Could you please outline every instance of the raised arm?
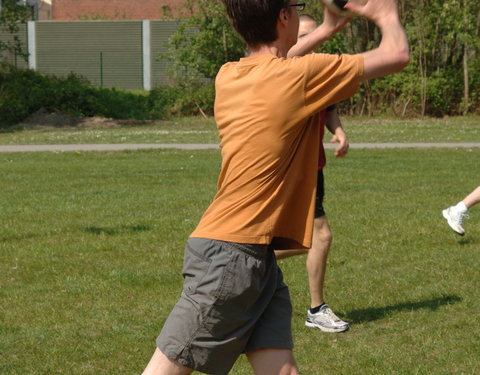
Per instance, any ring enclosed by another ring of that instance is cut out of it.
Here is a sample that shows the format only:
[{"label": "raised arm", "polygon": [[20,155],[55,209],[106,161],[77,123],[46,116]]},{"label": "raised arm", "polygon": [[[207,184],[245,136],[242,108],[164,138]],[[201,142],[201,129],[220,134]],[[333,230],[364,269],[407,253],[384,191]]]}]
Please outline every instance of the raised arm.
[{"label": "raised arm", "polygon": [[409,63],[409,47],[407,37],[399,18],[397,0],[369,0],[364,6],[351,2],[347,3],[345,7],[354,12],[373,21],[381,31],[382,38],[378,48],[362,53],[364,60],[364,80],[384,76],[401,71]]},{"label": "raised arm", "polygon": [[324,6],[324,16],[323,23],[310,32],[306,35],[300,36],[297,42],[288,52],[287,57],[302,56],[314,51],[323,43],[344,27],[351,19],[339,16],[330,11],[327,7]]}]

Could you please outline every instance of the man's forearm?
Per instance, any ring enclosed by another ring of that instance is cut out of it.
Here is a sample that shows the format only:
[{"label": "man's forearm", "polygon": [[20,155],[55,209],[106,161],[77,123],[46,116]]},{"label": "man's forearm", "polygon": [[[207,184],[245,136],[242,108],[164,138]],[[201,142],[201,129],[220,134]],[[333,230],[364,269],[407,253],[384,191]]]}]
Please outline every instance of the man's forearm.
[{"label": "man's forearm", "polygon": [[334,33],[334,31],[329,29],[322,24],[309,34],[304,36],[300,38],[297,42],[289,51],[287,57],[303,56],[315,50],[324,42],[330,38]]},{"label": "man's forearm", "polygon": [[335,133],[337,129],[341,129],[343,132],[343,128],[340,119],[336,110],[332,110],[334,111],[327,111],[326,116],[325,125],[331,134],[335,134]]},{"label": "man's forearm", "polygon": [[376,25],[381,29],[382,37],[380,44],[376,49],[362,53],[364,57],[364,79],[369,79],[384,76],[401,71],[409,62],[409,48],[406,34],[398,18],[393,17],[389,20],[383,20]]}]

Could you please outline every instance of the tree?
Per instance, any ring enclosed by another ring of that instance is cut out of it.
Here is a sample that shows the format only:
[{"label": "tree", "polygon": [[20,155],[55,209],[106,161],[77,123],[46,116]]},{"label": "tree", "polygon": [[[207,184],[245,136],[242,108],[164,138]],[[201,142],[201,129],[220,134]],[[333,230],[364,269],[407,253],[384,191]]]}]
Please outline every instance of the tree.
[{"label": "tree", "polygon": [[[410,42],[411,58],[409,66],[401,73],[363,83],[358,93],[352,98],[339,105],[339,111],[353,115],[391,113],[399,116],[414,115],[431,115],[435,116],[458,115],[480,112],[480,1],[456,0],[422,0],[416,1],[398,0],[401,19],[406,28]],[[244,55],[245,47],[230,25],[220,0],[187,0],[184,5],[186,18],[180,22],[180,27],[170,42],[171,49],[167,56],[172,62],[172,76],[175,82],[190,87],[212,81],[220,66],[227,61],[236,60]],[[319,48],[319,52],[353,54],[374,48],[379,44],[381,36],[379,30],[371,22],[356,16],[342,32],[337,34]],[[318,1],[308,2],[308,13],[320,22],[323,17],[323,8]]]},{"label": "tree", "polygon": [[171,76],[177,82],[186,80],[210,79],[214,78],[220,67],[228,61],[236,60],[245,55],[245,46],[239,36],[235,33],[226,16],[224,8],[220,0],[187,0],[183,5],[184,11],[189,17],[181,19],[177,30],[173,35],[169,43],[171,48],[164,57],[172,62]]},{"label": "tree", "polygon": [[181,94],[174,107],[179,109],[172,111],[185,114],[200,113],[205,116],[205,113],[213,113],[213,106],[215,93],[214,86],[214,79],[220,67],[226,62],[237,60],[245,55],[245,45],[230,25],[225,13],[223,5],[220,0],[187,0],[183,5],[183,12],[187,17],[180,19],[177,30],[170,39],[168,52],[161,56],[169,61],[169,74],[175,87],[179,90]]},{"label": "tree", "polygon": [[9,40],[5,41],[0,40],[0,56],[6,51],[15,56],[21,56],[25,59],[27,59],[28,55],[23,44],[21,42],[17,34],[19,30],[19,25],[30,19],[31,15],[31,8],[25,5],[19,5],[17,0],[0,0],[0,31],[5,31],[13,37]]}]

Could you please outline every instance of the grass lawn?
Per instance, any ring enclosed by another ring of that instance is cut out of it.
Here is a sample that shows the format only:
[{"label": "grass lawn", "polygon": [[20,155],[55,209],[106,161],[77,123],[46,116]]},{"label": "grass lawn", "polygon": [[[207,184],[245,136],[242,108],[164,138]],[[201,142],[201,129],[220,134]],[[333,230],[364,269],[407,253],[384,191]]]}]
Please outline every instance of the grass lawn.
[{"label": "grass lawn", "polygon": [[[0,154],[0,216],[0,374],[139,374],[152,354],[157,334],[182,289],[180,272],[185,241],[214,195],[220,162],[218,150],[198,151],[151,150],[126,152],[48,153]],[[326,168],[326,208],[335,237],[327,274],[326,299],[339,315],[352,323],[351,331],[343,334],[326,334],[303,326],[309,298],[303,257],[282,260],[281,265],[292,296],[294,311],[293,321],[297,360],[304,375],[335,374],[405,374],[480,374],[480,288],[480,207],[472,209],[464,237],[455,236],[441,216],[441,209],[453,204],[478,185],[480,149],[410,149],[406,150],[352,150],[348,158],[334,160],[328,151],[329,162]],[[243,356],[230,373],[238,375],[251,374]]]},{"label": "grass lawn", "polygon": [[[87,143],[219,143],[213,118],[206,119],[200,118],[180,118],[169,121],[164,121],[141,126],[69,128],[61,129],[37,127],[33,129],[17,129],[13,131],[0,132],[0,145],[17,144],[64,144]],[[354,117],[344,117],[342,120],[351,142],[480,142],[480,116],[469,116],[438,119],[427,118],[423,119],[360,118]]]}]

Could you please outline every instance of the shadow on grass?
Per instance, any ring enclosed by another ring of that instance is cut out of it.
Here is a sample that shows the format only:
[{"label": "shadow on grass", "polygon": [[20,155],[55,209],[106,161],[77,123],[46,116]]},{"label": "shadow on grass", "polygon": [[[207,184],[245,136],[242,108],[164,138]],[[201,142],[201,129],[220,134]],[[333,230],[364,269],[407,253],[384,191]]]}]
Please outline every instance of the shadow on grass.
[{"label": "shadow on grass", "polygon": [[408,302],[400,303],[384,307],[375,307],[350,311],[347,315],[347,320],[353,323],[364,323],[379,320],[388,315],[395,312],[408,311],[413,311],[423,309],[428,309],[432,311],[435,311],[442,306],[453,304],[462,301],[461,297],[454,295],[450,295],[417,302]]},{"label": "shadow on grass", "polygon": [[460,245],[472,245],[476,243],[477,242],[470,238],[462,238],[457,241],[457,243]]},{"label": "shadow on grass", "polygon": [[125,225],[126,226],[112,227],[108,227],[90,226],[85,228],[85,232],[97,235],[103,235],[101,234],[112,235],[116,235],[128,233],[134,233],[148,231],[152,229],[150,226],[142,225],[131,226]]},{"label": "shadow on grass", "polygon": [[28,240],[42,236],[39,234],[35,234],[27,233],[23,235],[0,235],[0,243],[17,241]]}]

